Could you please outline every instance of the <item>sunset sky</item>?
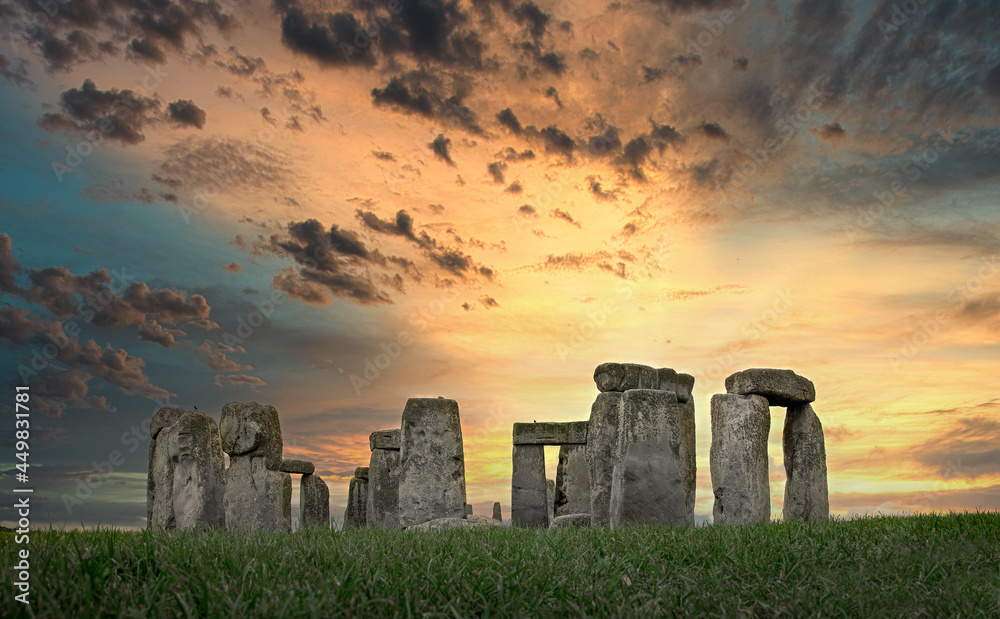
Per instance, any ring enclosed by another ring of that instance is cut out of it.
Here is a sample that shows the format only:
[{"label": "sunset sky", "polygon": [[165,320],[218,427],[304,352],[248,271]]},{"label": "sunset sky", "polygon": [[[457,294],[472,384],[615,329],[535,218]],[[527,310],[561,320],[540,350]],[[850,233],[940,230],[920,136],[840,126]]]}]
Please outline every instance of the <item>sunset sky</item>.
[{"label": "sunset sky", "polygon": [[[498,500],[509,518],[512,423],[587,419],[596,394],[592,370],[606,360],[642,363],[694,374],[698,457],[697,518],[711,518],[709,401],[731,373],[750,367],[790,368],[814,381],[826,439],[831,511],[839,513],[1000,509],[1000,8],[992,1],[690,0],[250,0],[0,0],[0,315],[5,423],[0,432],[2,487],[14,487],[13,387],[32,386],[31,471],[36,521],[61,526],[144,526],[149,417],[162,405],[197,408],[218,420],[223,404],[236,400],[274,404],[280,414],[286,457],[313,461],[331,489],[331,514],[343,517],[349,477],[369,460],[368,433],[398,425],[406,398],[439,395],[458,400],[463,424],[469,502],[482,515]],[[773,408],[770,440],[772,513],[780,516],[785,481],[780,447],[784,409]],[[555,447],[546,460],[554,479]]]}]

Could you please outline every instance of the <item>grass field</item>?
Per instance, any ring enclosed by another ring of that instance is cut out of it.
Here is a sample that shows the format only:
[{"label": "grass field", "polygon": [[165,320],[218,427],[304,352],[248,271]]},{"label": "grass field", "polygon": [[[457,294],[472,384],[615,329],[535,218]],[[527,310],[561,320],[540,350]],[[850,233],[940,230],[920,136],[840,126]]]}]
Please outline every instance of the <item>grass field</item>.
[{"label": "grass field", "polygon": [[18,547],[8,531],[0,536],[6,583],[0,594],[3,616],[80,617],[376,617],[671,616],[886,616],[899,617],[1000,616],[1000,513],[869,518],[812,525],[771,523],[745,527],[635,528],[613,532],[597,528],[545,531],[504,528],[430,533],[385,532],[376,530],[302,531],[292,534],[251,534],[214,531],[165,533],[106,531],[32,533],[30,543],[31,609],[15,601],[10,576]]}]

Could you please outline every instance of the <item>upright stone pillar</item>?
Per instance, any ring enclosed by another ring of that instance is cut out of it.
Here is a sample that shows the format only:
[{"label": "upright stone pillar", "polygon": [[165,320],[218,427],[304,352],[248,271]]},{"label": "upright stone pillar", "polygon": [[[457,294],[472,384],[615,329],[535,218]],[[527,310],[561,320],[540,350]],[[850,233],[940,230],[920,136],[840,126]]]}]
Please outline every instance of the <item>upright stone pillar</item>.
[{"label": "upright stone pillar", "polygon": [[258,530],[279,531],[291,529],[291,475],[280,471],[282,460],[282,439],[277,411],[270,405],[265,406],[254,402],[247,403],[231,402],[223,408],[220,426],[222,448],[230,457],[230,465],[226,472],[226,488],[224,499],[227,530]]},{"label": "upright stone pillar", "polygon": [[669,524],[684,525],[693,523],[693,500],[688,501],[686,489],[686,475],[688,467],[687,446],[683,436],[682,417],[675,392],[646,389],[624,391],[620,404],[620,423],[613,475],[610,522],[613,528],[633,524]]},{"label": "upright stone pillar", "polygon": [[199,412],[166,407],[159,410],[151,422],[150,466],[147,479],[147,527],[151,529],[197,529],[225,527],[223,500],[225,489],[224,464],[218,427],[212,419]]},{"label": "upright stone pillar", "polygon": [[371,456],[369,470],[369,477],[366,516],[369,525],[392,529],[399,528],[399,493],[400,459],[400,429],[389,429],[373,432],[370,436]]},{"label": "upright stone pillar", "polygon": [[176,526],[173,510],[173,495],[174,463],[170,455],[168,444],[176,442],[176,432],[169,432],[163,435],[163,430],[172,426],[189,411],[172,407],[163,407],[152,418],[150,429],[151,441],[149,452],[149,465],[147,477],[147,528],[154,529],[174,530]]},{"label": "upright stone pillar", "polygon": [[783,453],[786,478],[783,512],[783,521],[798,520],[809,522],[826,521],[829,517],[829,506],[825,443],[822,424],[809,403],[791,404],[787,409],[783,432]]},{"label": "upright stone pillar", "polygon": [[590,510],[593,525],[609,526],[610,522],[610,503],[615,451],[617,447],[621,392],[612,391],[599,393],[591,409],[585,454],[588,463],[591,492],[591,501]]},{"label": "upright stone pillar", "polygon": [[406,527],[440,518],[463,518],[466,494],[464,452],[458,404],[455,400],[440,398],[409,398],[403,410],[401,432],[401,469],[399,481],[399,509],[401,526]]},{"label": "upright stone pillar", "polygon": [[545,475],[544,445],[524,445],[514,444],[512,455],[512,476],[511,521],[512,525],[528,527],[548,527],[547,506],[547,483]]},{"label": "upright stone pillar", "polygon": [[555,487],[554,517],[571,514],[590,513],[591,505],[591,489],[589,475],[589,468],[586,456],[586,445],[560,445]]},{"label": "upright stone pillar", "polygon": [[169,447],[174,465],[173,493],[173,506],[176,528],[181,530],[225,527],[224,497],[226,488],[224,462],[219,429],[214,420],[197,411],[188,411],[170,429],[171,433],[176,432],[176,442]]},{"label": "upright stone pillar", "polygon": [[347,506],[345,512],[343,529],[362,528],[367,525],[367,517],[366,513],[369,490],[369,467],[356,467],[354,477],[350,480]]},{"label": "upright stone pillar", "polygon": [[495,502],[493,506],[493,518],[494,520],[502,522],[502,515],[501,506],[500,502]]},{"label": "upright stone pillar", "polygon": [[320,527],[325,528],[329,527],[330,518],[329,489],[320,476],[313,474],[303,474],[300,481],[300,524],[303,528],[308,527]]},{"label": "upright stone pillar", "polygon": [[770,521],[770,500],[768,472],[767,440],[770,427],[770,415],[767,397],[759,395],[716,394],[711,399],[711,417],[712,441],[710,455],[710,469],[715,499],[713,510],[714,524],[744,524]]},{"label": "upright stone pillar", "polygon": [[555,491],[555,481],[549,478],[546,482],[546,528],[550,526],[555,517],[554,513]]}]

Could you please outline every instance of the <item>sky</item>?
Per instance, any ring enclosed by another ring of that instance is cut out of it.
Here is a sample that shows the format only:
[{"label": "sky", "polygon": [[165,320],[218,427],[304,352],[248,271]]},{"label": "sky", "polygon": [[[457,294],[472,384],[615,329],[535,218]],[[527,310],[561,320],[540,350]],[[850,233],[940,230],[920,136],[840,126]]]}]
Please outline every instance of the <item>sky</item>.
[{"label": "sky", "polygon": [[[1000,509],[1000,203],[1000,7],[989,1],[910,0],[504,0],[0,0],[0,334],[6,423],[0,430],[0,487],[15,487],[14,387],[31,387],[30,477],[36,522],[59,527],[144,527],[149,418],[162,406],[196,407],[216,419],[231,400],[274,404],[280,415],[286,458],[312,460],[331,490],[331,514],[342,518],[353,469],[369,463],[368,433],[398,426],[406,398],[444,396],[458,400],[463,427],[468,500],[482,515],[498,500],[509,518],[512,423],[586,420],[596,394],[592,370],[608,360],[668,367],[695,375],[699,522],[711,518],[710,400],[731,373],[751,367],[789,368],[814,381],[826,443],[831,512],[837,515]],[[769,443],[772,514],[780,516],[785,478],[780,447],[784,410],[773,407]],[[546,449],[548,476],[554,479],[557,448]],[[13,507],[4,505],[0,522],[14,521]]]}]

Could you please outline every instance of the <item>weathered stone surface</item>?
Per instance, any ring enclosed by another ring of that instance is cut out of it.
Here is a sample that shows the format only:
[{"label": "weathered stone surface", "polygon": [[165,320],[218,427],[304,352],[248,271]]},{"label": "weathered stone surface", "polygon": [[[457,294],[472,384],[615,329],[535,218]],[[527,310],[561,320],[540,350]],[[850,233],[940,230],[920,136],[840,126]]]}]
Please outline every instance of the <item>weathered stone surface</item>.
[{"label": "weathered stone surface", "polygon": [[225,488],[224,463],[218,428],[213,420],[199,412],[164,407],[154,417],[151,427],[150,466],[147,479],[147,527],[166,529],[199,529],[225,526],[224,498]]},{"label": "weathered stone surface", "polygon": [[783,512],[783,521],[798,520],[815,523],[829,519],[829,506],[825,443],[822,424],[809,403],[804,403],[788,407],[783,430],[783,454],[786,477]]},{"label": "weathered stone surface", "polygon": [[329,489],[324,481],[319,476],[312,474],[306,474],[301,477],[300,484],[300,527],[329,527],[330,516]]},{"label": "weathered stone surface", "polygon": [[184,415],[191,411],[186,410],[174,407],[163,407],[152,417],[150,428],[150,435],[154,440],[162,429],[173,425]]},{"label": "weathered stone surface", "polygon": [[502,513],[501,506],[500,502],[495,502],[493,506],[493,519],[502,522]]},{"label": "weathered stone surface", "polygon": [[355,472],[355,477],[361,479],[367,480],[369,477],[369,467],[356,467]]},{"label": "weathered stone surface", "polygon": [[513,445],[553,445],[576,444],[587,444],[588,421],[578,421],[574,422],[513,423]]},{"label": "weathered stone surface", "polygon": [[770,425],[770,413],[767,399],[761,395],[716,394],[711,399],[711,418],[712,440],[710,455],[710,469],[715,499],[713,509],[714,523],[719,524],[743,524],[769,521],[770,517],[767,442]]},{"label": "weathered stone surface", "polygon": [[371,451],[370,464],[368,474],[368,489],[366,515],[367,523],[372,526],[393,529],[399,528],[399,492],[400,454],[399,450],[377,448]]},{"label": "weathered stone surface", "polygon": [[380,449],[397,450],[401,449],[400,434],[400,428],[389,429],[379,430],[371,433],[369,438],[370,450]]},{"label": "weathered stone surface", "polygon": [[645,365],[629,363],[604,363],[596,367],[594,374],[594,380],[600,392],[610,392],[615,391],[622,392],[633,389],[659,389],[660,379],[657,369]]},{"label": "weathered stone surface", "polygon": [[725,382],[727,392],[731,394],[747,395],[752,394],[765,396],[771,406],[789,406],[799,403],[806,403],[815,401],[815,387],[811,381],[787,369],[753,368],[731,374]]},{"label": "weathered stone surface", "polygon": [[610,525],[610,503],[615,451],[617,447],[621,393],[612,391],[598,394],[592,407],[588,432],[588,442],[585,449],[585,455],[588,462],[591,486],[591,506],[590,511],[595,525],[606,526]]},{"label": "weathered stone surface", "polygon": [[546,481],[546,527],[551,523],[554,518],[555,483],[551,478]]},{"label": "weathered stone surface", "polygon": [[170,451],[166,445],[176,442],[176,431],[165,430],[162,426],[157,433],[157,437],[151,441],[149,453],[149,468],[147,478],[147,529],[157,529],[172,530],[176,528],[173,507],[173,493],[174,463],[170,456]]},{"label": "weathered stone surface", "polygon": [[467,503],[464,506],[464,514],[466,518],[473,515],[473,506]]},{"label": "weathered stone surface", "polygon": [[692,393],[695,380],[693,376],[689,374],[678,373],[674,370],[670,368],[659,368],[657,371],[659,382],[656,388],[663,391],[675,391],[679,403],[686,403],[692,401]]},{"label": "weathered stone surface", "polygon": [[152,418],[150,428],[151,442],[149,452],[149,465],[147,477],[147,527],[151,529],[158,528],[169,530],[175,529],[172,498],[173,488],[174,465],[165,446],[168,441],[163,442],[164,447],[157,449],[157,437],[164,428],[172,426],[188,411],[173,407],[163,407]]},{"label": "weathered stone surface", "polygon": [[343,527],[345,529],[366,527],[367,522],[366,510],[367,508],[368,484],[368,479],[355,476],[350,480],[347,504],[345,511]]},{"label": "weathered stone surface", "polygon": [[315,467],[313,463],[307,461],[283,459],[279,467],[279,471],[297,474],[309,475],[315,473]]},{"label": "weathered stone surface", "polygon": [[586,527],[591,525],[591,515],[588,513],[575,513],[573,514],[567,514],[559,516],[553,519],[550,528]]},{"label": "weathered stone surface", "polygon": [[512,455],[512,476],[511,521],[513,525],[529,527],[547,527],[547,511],[546,500],[547,486],[545,474],[544,445],[514,445]]},{"label": "weathered stone surface", "polygon": [[226,488],[224,462],[219,430],[214,420],[196,411],[191,411],[179,418],[170,429],[172,435],[176,430],[176,442],[171,441],[167,446],[174,465],[172,500],[176,528],[181,530],[225,527],[224,497]]},{"label": "weathered stone surface", "polygon": [[481,527],[498,527],[503,526],[501,522],[489,517],[477,515],[469,515],[464,519],[468,522]]},{"label": "weathered stone surface", "polygon": [[462,433],[458,403],[454,400],[442,398],[409,398],[402,413],[401,440],[401,470],[399,482],[399,502],[400,524],[405,527],[439,518],[461,518],[464,514],[464,505],[466,500],[465,467]]},{"label": "weathered stone surface", "polygon": [[235,456],[230,458],[230,465],[226,472],[226,491],[224,497],[226,517],[226,529],[231,530],[251,530],[286,531],[291,529],[291,495],[292,487],[290,474],[266,468],[264,457]]},{"label": "weathered stone surface", "polygon": [[620,472],[613,489],[611,505],[611,527],[616,528],[637,524],[664,524],[685,525],[693,523],[693,504],[689,505],[686,501],[681,458],[664,439],[647,440],[630,444],[625,457],[615,468]]},{"label": "weathered stone surface", "polygon": [[691,459],[688,455],[689,443],[684,434],[686,424],[675,391],[631,390],[624,393],[621,402],[619,439],[613,476],[610,511],[610,521],[613,528],[634,524],[670,524],[683,525],[693,523],[694,496],[687,493],[688,478],[694,474],[689,469]]},{"label": "weathered stone surface", "polygon": [[693,520],[693,508],[696,499],[697,477],[695,406],[693,398],[687,402],[679,403],[680,420],[681,424],[682,456],[685,465],[682,474],[685,491],[685,505],[690,505]]},{"label": "weathered stone surface", "polygon": [[231,456],[244,456],[263,457],[265,468],[278,471],[282,458],[282,438],[277,411],[273,406],[260,404],[256,402],[246,403],[232,402],[223,407],[220,426],[222,449]]},{"label": "weathered stone surface", "polygon": [[561,445],[559,452],[559,458],[555,483],[554,517],[569,514],[590,513],[591,491],[589,473],[589,467],[586,457],[586,445]]},{"label": "weathered stone surface", "polygon": [[459,529],[475,529],[488,528],[502,525],[491,518],[479,516],[474,516],[469,519],[461,518],[440,518],[434,519],[418,524],[409,526],[405,530],[410,532],[445,531]]}]

